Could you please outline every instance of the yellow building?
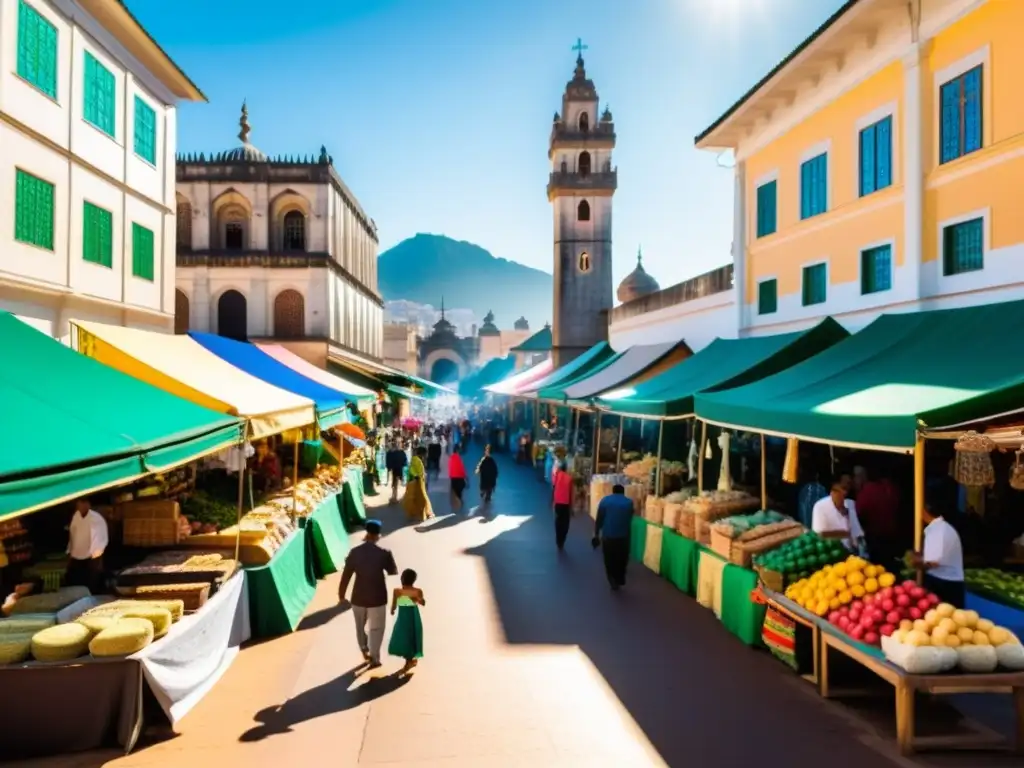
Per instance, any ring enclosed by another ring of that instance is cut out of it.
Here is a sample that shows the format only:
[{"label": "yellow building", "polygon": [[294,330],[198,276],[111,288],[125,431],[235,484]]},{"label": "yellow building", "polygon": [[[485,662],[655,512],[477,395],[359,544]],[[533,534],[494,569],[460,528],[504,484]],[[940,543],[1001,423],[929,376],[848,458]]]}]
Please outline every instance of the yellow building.
[{"label": "yellow building", "polygon": [[993,302],[1024,297],[1024,219],[1020,209],[1024,183],[1024,0],[850,0],[696,140],[697,148],[734,152],[736,184],[733,251],[739,335],[782,332],[805,326],[827,314],[853,329],[861,328],[880,313]]}]

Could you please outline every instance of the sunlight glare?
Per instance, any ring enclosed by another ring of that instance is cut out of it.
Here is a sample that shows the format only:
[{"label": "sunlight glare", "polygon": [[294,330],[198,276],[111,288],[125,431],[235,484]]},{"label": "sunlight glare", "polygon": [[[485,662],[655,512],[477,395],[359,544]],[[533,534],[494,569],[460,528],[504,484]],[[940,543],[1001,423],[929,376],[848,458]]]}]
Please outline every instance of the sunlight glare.
[{"label": "sunlight glare", "polygon": [[742,26],[749,28],[766,21],[766,11],[771,4],[778,4],[783,0],[684,0],[697,17],[713,30],[727,32],[731,35],[737,34]]}]

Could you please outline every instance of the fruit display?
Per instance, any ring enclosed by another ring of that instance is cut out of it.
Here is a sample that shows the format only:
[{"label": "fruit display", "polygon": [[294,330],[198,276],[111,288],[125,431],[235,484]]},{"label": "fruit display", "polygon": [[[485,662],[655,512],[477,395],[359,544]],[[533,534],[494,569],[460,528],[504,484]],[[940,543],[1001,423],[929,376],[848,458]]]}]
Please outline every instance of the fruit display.
[{"label": "fruit display", "polygon": [[970,590],[1001,603],[1014,607],[1024,609],[1024,574],[1013,573],[991,568],[982,569],[966,569],[965,574],[965,584]]},{"label": "fruit display", "polygon": [[785,596],[807,610],[821,617],[850,604],[855,600],[869,595],[873,596],[881,590],[890,589],[895,585],[896,577],[880,566],[870,564],[862,558],[852,555],[844,561],[825,566],[808,577],[793,583],[785,591]]},{"label": "fruit display", "polygon": [[848,552],[839,540],[833,539],[825,539],[812,532],[806,532],[801,536],[765,553],[758,555],[754,560],[754,564],[782,575],[787,582],[808,578],[812,573],[828,565],[832,565],[847,558]]},{"label": "fruit display", "polygon": [[873,591],[831,610],[827,615],[828,622],[855,640],[871,645],[879,645],[882,637],[891,636],[902,627],[914,627],[916,622],[921,622],[920,627],[924,627],[924,616],[936,617],[933,610],[939,603],[939,598],[911,581],[898,585],[881,586],[882,581],[888,583],[895,578],[892,574],[884,574],[876,578],[866,578],[865,591],[869,580],[877,583]]}]

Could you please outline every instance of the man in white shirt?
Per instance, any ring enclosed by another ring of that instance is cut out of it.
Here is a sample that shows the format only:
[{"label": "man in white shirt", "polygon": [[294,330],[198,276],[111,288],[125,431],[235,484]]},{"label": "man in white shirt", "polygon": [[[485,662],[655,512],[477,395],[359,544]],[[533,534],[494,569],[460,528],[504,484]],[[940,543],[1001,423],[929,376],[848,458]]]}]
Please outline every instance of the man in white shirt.
[{"label": "man in white shirt", "polygon": [[863,545],[864,535],[858,519],[854,502],[846,498],[846,490],[842,481],[837,479],[832,483],[829,495],[816,502],[812,510],[812,530],[822,538],[841,539],[844,546],[852,552]]},{"label": "man in white shirt", "polygon": [[92,509],[89,498],[81,498],[76,501],[76,509],[69,526],[69,543],[67,551],[70,558],[65,579],[67,586],[86,586],[95,594],[102,586],[103,556],[109,542],[107,522],[99,513]]},{"label": "man in white shirt", "polygon": [[924,586],[935,594],[944,602],[949,603],[958,608],[963,608],[965,603],[964,566],[961,540],[955,528],[945,520],[937,508],[931,500],[926,500],[922,518],[926,524],[924,531],[923,550],[921,554],[914,553],[912,557],[914,566],[924,573]]}]

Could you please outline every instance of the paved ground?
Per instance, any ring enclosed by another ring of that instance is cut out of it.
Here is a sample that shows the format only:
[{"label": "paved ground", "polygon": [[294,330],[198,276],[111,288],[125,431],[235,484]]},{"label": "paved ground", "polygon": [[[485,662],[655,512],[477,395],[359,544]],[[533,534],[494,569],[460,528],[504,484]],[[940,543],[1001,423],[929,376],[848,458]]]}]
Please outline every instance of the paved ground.
[{"label": "paved ground", "polygon": [[[768,655],[742,647],[709,613],[656,576],[633,564],[626,591],[612,595],[603,579],[599,557],[589,547],[590,519],[575,519],[565,554],[555,552],[548,492],[531,471],[503,459],[493,518],[449,516],[446,493],[432,493],[439,519],[418,527],[403,526],[398,509],[377,508],[400,567],[418,569],[428,603],[423,613],[427,656],[410,680],[393,676],[402,662],[391,659],[379,675],[361,674],[350,615],[336,608],[337,575],[322,584],[299,632],[247,648],[212,693],[181,723],[179,736],[143,746],[127,758],[93,754],[32,763],[46,768],[253,766],[303,765],[304,758],[339,766],[408,766],[412,768],[595,768],[599,766],[821,766],[851,768],[921,765],[895,757],[887,728],[877,730],[839,706],[824,702]],[[969,757],[957,765],[979,766],[981,761]]]}]

